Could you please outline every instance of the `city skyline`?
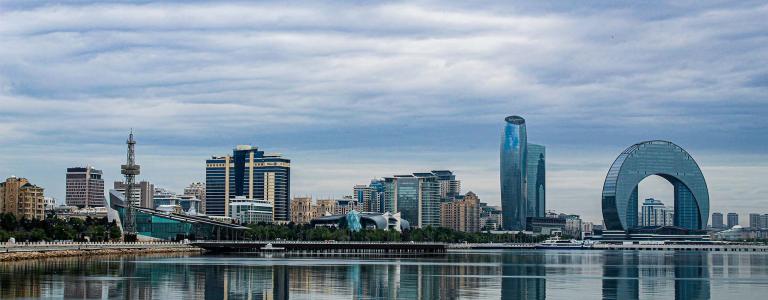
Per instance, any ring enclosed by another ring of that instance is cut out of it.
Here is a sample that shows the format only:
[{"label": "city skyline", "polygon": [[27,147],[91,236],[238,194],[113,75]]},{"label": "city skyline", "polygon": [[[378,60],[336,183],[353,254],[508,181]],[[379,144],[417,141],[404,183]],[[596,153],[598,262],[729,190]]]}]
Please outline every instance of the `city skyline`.
[{"label": "city skyline", "polygon": [[[273,3],[251,4],[63,4],[56,6],[6,0],[0,7],[0,142],[0,169],[5,174],[27,178],[63,203],[66,168],[91,165],[103,171],[105,183],[120,179],[119,166],[124,159],[122,140],[129,128],[134,127],[140,144],[136,155],[143,168],[140,178],[180,193],[191,182],[205,181],[203,159],[239,144],[251,144],[285,154],[292,159],[292,195],[349,196],[351,186],[379,176],[419,170],[449,169],[462,179],[463,187],[493,205],[499,205],[498,140],[501,119],[508,115],[522,115],[536,132],[534,141],[547,146],[547,209],[582,215],[583,219],[599,221],[601,184],[614,156],[631,143],[657,139],[672,141],[689,151],[699,163],[710,188],[711,212],[736,212],[744,218],[750,213],[768,213],[768,188],[761,183],[768,174],[767,141],[761,137],[768,136],[766,94],[768,66],[754,63],[765,59],[764,29],[759,26],[768,6],[749,2],[715,4],[699,7],[667,4],[571,9],[529,3],[511,7],[494,4],[461,5],[431,2],[400,4],[352,4],[328,2],[306,10]],[[672,199],[671,187],[654,177],[657,188],[642,187],[640,198]],[[176,14],[201,21],[192,26],[180,19],[154,17]],[[205,17],[213,10],[221,17]],[[355,14],[336,14],[347,9]]]}]

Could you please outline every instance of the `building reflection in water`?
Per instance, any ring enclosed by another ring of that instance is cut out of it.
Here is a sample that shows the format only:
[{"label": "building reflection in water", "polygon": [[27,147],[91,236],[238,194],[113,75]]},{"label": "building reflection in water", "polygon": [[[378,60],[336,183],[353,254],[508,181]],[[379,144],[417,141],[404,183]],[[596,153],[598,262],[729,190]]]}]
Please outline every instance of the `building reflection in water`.
[{"label": "building reflection in water", "polygon": [[[656,290],[662,290],[669,280],[673,278],[675,299],[710,299],[710,293],[708,252],[674,252],[668,255],[661,256],[654,253],[647,257],[641,257],[643,253],[633,251],[621,252],[610,252],[606,251],[604,255],[602,290],[604,299],[640,299],[641,281],[643,285],[643,295],[653,295],[660,294]],[[659,261],[648,261],[649,258]]]},{"label": "building reflection in water", "polygon": [[506,252],[502,254],[502,272],[501,295],[502,299],[546,299],[546,270],[545,251],[534,251],[525,253],[513,252]]}]

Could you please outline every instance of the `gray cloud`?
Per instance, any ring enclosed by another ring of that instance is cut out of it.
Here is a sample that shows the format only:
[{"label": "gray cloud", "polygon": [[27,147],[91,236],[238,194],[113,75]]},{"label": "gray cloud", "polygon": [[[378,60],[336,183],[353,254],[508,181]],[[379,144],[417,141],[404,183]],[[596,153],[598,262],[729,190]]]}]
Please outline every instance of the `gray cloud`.
[{"label": "gray cloud", "polygon": [[[122,157],[120,145],[128,128],[137,128],[149,162],[163,165],[147,175],[178,189],[189,180],[201,180],[201,172],[192,172],[207,155],[226,152],[232,145],[251,142],[296,158],[296,192],[341,194],[370,177],[432,168],[450,168],[464,171],[465,189],[482,192],[481,197],[498,202],[496,152],[502,117],[520,113],[528,118],[530,139],[550,146],[550,207],[592,215],[600,208],[581,210],[581,202],[596,203],[604,170],[619,150],[636,141],[659,138],[674,140],[691,151],[719,157],[711,168],[745,182],[757,182],[746,175],[761,171],[723,163],[726,157],[750,158],[764,165],[768,129],[765,83],[768,33],[763,25],[768,6],[759,2],[688,4],[673,3],[597,4],[448,4],[440,2],[312,2],[303,4],[179,2],[154,3],[73,1],[53,6],[40,1],[7,1],[0,4],[0,142],[7,172],[39,171],[41,162],[13,154],[30,147],[74,157],[66,162],[116,164]],[[60,197],[61,176],[30,174]],[[757,190],[732,201],[758,205],[768,192]],[[351,154],[364,152],[354,165],[344,164]],[[717,184],[733,186],[733,181],[721,177]],[[573,156],[573,152],[583,153],[590,161]],[[332,153],[315,157],[316,150]]]}]

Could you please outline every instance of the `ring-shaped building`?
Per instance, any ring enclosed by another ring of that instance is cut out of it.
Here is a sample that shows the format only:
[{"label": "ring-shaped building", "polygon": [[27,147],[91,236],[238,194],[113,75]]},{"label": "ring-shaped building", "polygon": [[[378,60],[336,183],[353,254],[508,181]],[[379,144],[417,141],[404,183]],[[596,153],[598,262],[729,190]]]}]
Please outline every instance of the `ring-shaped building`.
[{"label": "ring-shaped building", "polygon": [[669,181],[674,186],[674,226],[690,229],[706,229],[709,211],[709,196],[707,186],[703,174],[695,160],[681,147],[669,141],[654,140],[638,143],[629,147],[618,156],[610,168],[605,180],[602,193],[602,208],[605,225],[607,230],[627,230],[638,227],[638,184],[648,176],[657,175]]}]

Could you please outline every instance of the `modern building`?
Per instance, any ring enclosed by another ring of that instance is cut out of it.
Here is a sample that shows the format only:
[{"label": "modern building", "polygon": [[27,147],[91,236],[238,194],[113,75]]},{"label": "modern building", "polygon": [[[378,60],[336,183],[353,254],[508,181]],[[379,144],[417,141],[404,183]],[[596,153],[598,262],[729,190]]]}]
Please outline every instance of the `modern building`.
[{"label": "modern building", "polygon": [[236,196],[230,200],[230,216],[236,223],[243,224],[273,223],[273,209],[272,204],[264,200],[259,200],[249,199],[243,196]]},{"label": "modern building", "polygon": [[[219,222],[207,217],[170,213],[154,209],[137,207],[134,211],[136,231],[140,240],[144,238],[170,240],[196,239],[209,240],[235,240],[242,239],[247,228],[238,225]],[[109,221],[115,221],[125,230],[124,220],[127,206],[124,199],[124,193],[112,189],[109,194],[109,203],[110,211],[108,215]]]},{"label": "modern building", "polygon": [[360,206],[360,209],[364,212],[377,212],[382,213],[386,211],[385,202],[385,198],[384,179],[372,179],[369,185],[355,185],[353,188],[353,196]]},{"label": "modern building", "polygon": [[761,214],[755,213],[750,213],[749,216],[749,227],[752,228],[761,228]]},{"label": "modern building", "polygon": [[762,214],[760,220],[760,228],[763,229],[768,229],[768,214]]},{"label": "modern building", "polygon": [[445,202],[453,200],[461,194],[461,181],[456,179],[456,177],[452,171],[448,170],[434,170],[430,172],[435,175],[439,184],[440,192],[440,196],[441,202]]},{"label": "modern building", "polygon": [[725,226],[723,220],[723,214],[718,212],[714,212],[716,213],[712,213],[712,228],[719,229],[725,228]]},{"label": "modern building", "polygon": [[706,228],[709,214],[709,196],[707,186],[702,172],[694,159],[683,149],[674,143],[666,141],[655,140],[635,144],[624,150],[613,163],[609,170],[604,183],[602,195],[602,203],[603,219],[608,230],[627,230],[639,226],[638,199],[638,184],[648,176],[657,175],[669,181],[674,187],[674,226],[695,230]]},{"label": "modern building", "polygon": [[51,197],[44,197],[44,203],[45,211],[48,212],[52,212],[55,210],[56,204],[55,198]]},{"label": "modern building", "polygon": [[528,202],[527,216],[542,216],[545,214],[546,182],[545,146],[529,143],[527,146],[527,175],[526,179],[527,183],[527,204]]},{"label": "modern building", "polygon": [[354,210],[356,211],[360,211],[360,206],[358,202],[351,196],[346,196],[341,199],[336,200],[335,211],[335,215],[345,215],[349,212]]},{"label": "modern building", "polygon": [[290,210],[291,216],[290,221],[296,224],[309,224],[314,216],[314,209],[311,197],[294,197],[290,204]]},{"label": "modern building", "polygon": [[[154,185],[147,181],[142,181],[136,184],[132,190],[132,198],[134,207],[155,208],[154,200],[155,189]],[[115,181],[113,185],[114,190],[125,194],[126,184],[120,181]]]},{"label": "modern building", "polygon": [[665,206],[662,201],[652,198],[648,198],[643,202],[641,210],[641,219],[640,226],[653,226],[657,227],[662,226],[674,226],[674,208]]},{"label": "modern building", "polygon": [[184,195],[191,195],[200,200],[200,208],[196,211],[200,214],[206,214],[205,196],[206,198],[206,186],[204,182],[194,182],[184,189]]},{"label": "modern building", "polygon": [[22,178],[11,176],[4,182],[0,182],[0,213],[8,213],[12,214],[18,219],[22,218],[42,220],[46,218],[45,209],[44,188],[31,184],[26,178]]},{"label": "modern building", "polygon": [[733,228],[734,226],[739,225],[739,217],[737,213],[728,213],[727,216],[727,227],[729,228]]},{"label": "modern building", "polygon": [[65,203],[70,206],[76,206],[80,208],[93,207],[105,207],[104,181],[102,177],[103,174],[101,170],[97,170],[90,166],[80,167],[67,168],[66,177],[66,186]]},{"label": "modern building", "polygon": [[257,147],[246,145],[240,145],[234,149],[232,155],[222,156],[215,156],[210,159],[206,160],[206,214],[216,216],[228,216],[231,199],[237,196],[243,196],[249,199],[266,201],[272,205],[274,210],[273,214],[274,222],[287,223],[290,219],[290,160],[278,154],[270,154],[260,151]]},{"label": "modern building", "polygon": [[566,221],[565,227],[563,233],[564,233],[573,237],[581,237],[582,233],[583,222],[579,215],[567,215],[563,217]]},{"label": "modern building", "polygon": [[535,234],[556,235],[557,233],[561,233],[565,232],[566,224],[566,218],[554,217],[528,217],[526,223],[526,230],[534,233]]},{"label": "modern building", "polygon": [[410,229],[410,225],[408,221],[401,218],[401,214],[381,213],[360,213],[354,210],[345,214],[329,215],[316,217],[311,220],[311,225],[317,227],[345,228],[351,231],[359,231],[363,229],[376,230],[394,230],[399,232]]},{"label": "modern building", "polygon": [[490,206],[486,203],[480,202],[480,225],[481,230],[500,230],[502,227],[502,215],[500,207],[496,206]]},{"label": "modern building", "polygon": [[441,203],[441,226],[447,228],[458,231],[467,232],[480,232],[480,201],[476,194],[470,191],[460,200],[445,202]]},{"label": "modern building", "polygon": [[505,119],[506,124],[501,138],[500,157],[500,178],[503,227],[506,230],[525,230],[528,217],[544,217],[546,197],[545,147],[537,144],[529,144],[527,140],[527,131],[525,121],[521,116],[510,116]]},{"label": "modern building", "polygon": [[415,173],[412,175],[398,175],[384,178],[384,190],[385,210],[389,212],[398,212],[402,214],[402,218],[408,221],[413,226],[421,228],[429,226],[440,227],[440,184],[434,174],[430,173]]}]

